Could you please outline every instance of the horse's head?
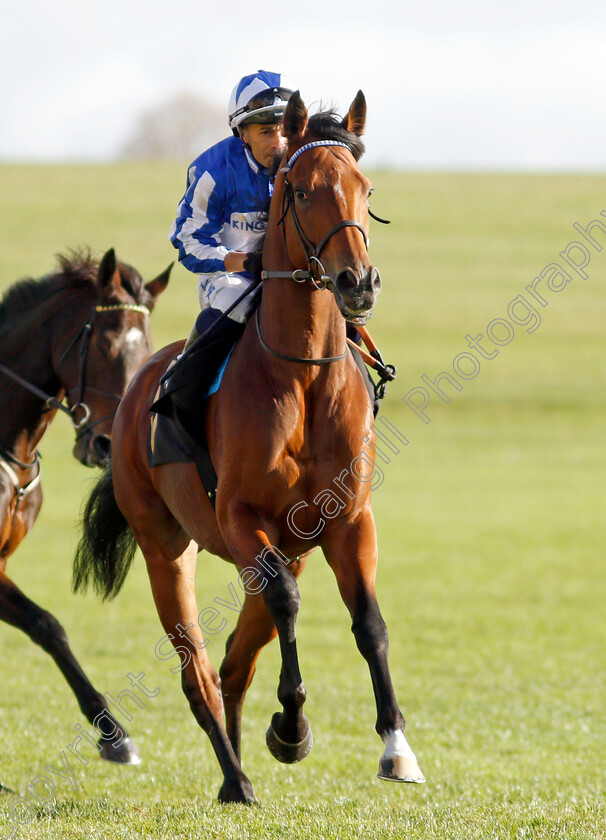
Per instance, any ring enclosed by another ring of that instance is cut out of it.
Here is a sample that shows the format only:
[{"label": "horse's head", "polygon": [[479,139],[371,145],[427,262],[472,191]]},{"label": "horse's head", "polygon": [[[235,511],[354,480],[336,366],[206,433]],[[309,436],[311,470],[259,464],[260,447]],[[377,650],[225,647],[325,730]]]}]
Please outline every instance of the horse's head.
[{"label": "horse's head", "polygon": [[158,297],[167,286],[172,265],[156,278],[146,284],[134,268],[116,261],[114,250],[110,249],[100,261],[94,282],[95,302],[91,309],[87,303],[80,315],[81,326],[74,332],[73,323],[77,318],[73,309],[66,320],[65,333],[58,337],[54,352],[56,356],[55,368],[65,389],[77,436],[73,455],[86,466],[103,465],[110,453],[110,434],[114,416],[120,400],[133,376],[152,351],[149,315]]},{"label": "horse's head", "polygon": [[364,322],[369,316],[381,286],[380,274],[371,262],[368,253],[368,200],[372,185],[359,169],[357,162],[364,148],[360,138],[364,130],[366,118],[366,101],[360,90],[342,122],[331,111],[310,116],[298,92],[291,96],[284,117],[283,132],[287,140],[286,166],[282,170],[284,176],[282,221],[286,248],[292,264],[301,269],[305,266],[314,280],[331,287],[342,315],[349,320]]}]

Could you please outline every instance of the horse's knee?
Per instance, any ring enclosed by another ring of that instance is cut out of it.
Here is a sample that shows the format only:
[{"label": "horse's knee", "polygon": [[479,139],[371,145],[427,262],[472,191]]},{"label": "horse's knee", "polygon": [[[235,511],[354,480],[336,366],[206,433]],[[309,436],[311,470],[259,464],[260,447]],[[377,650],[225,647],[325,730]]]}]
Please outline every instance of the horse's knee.
[{"label": "horse's knee", "polygon": [[68,640],[66,632],[58,620],[50,613],[44,610],[40,610],[35,616],[28,626],[29,635],[32,640],[46,651],[51,652],[60,647],[68,647]]},{"label": "horse's knee", "polygon": [[386,655],[388,650],[388,637],[387,628],[376,602],[371,603],[356,613],[352,625],[352,630],[360,653],[366,658],[370,655]]},{"label": "horse's knee", "polygon": [[263,590],[263,597],[267,607],[271,613],[274,621],[286,620],[296,618],[299,611],[301,600],[299,590],[295,579],[289,572],[283,571],[281,575],[271,581],[270,585]]}]

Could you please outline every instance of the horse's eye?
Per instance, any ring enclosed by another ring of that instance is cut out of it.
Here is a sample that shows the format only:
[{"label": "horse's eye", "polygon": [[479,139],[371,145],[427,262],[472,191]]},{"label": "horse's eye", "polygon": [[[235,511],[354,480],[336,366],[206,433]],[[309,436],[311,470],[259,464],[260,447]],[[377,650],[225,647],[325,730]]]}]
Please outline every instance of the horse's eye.
[{"label": "horse's eye", "polygon": [[295,197],[300,201],[306,201],[308,197],[307,196],[304,190],[300,188],[295,188],[294,191]]},{"label": "horse's eye", "polygon": [[375,189],[374,187],[370,187],[368,191],[368,199],[374,193]]},{"label": "horse's eye", "polygon": [[97,341],[97,346],[99,351],[103,357],[109,357],[112,351],[113,345],[112,337],[104,333],[105,334],[100,335]]}]

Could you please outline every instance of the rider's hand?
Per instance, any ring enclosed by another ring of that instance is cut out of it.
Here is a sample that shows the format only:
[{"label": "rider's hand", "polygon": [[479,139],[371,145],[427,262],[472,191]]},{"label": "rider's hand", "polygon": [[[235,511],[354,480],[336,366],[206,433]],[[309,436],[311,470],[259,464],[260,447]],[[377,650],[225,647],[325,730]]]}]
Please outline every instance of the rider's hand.
[{"label": "rider's hand", "polygon": [[224,258],[224,264],[227,272],[239,273],[246,270],[244,264],[248,256],[245,252],[229,251]]},{"label": "rider's hand", "polygon": [[243,266],[245,271],[249,272],[254,280],[260,279],[262,268],[262,251],[247,253]]}]

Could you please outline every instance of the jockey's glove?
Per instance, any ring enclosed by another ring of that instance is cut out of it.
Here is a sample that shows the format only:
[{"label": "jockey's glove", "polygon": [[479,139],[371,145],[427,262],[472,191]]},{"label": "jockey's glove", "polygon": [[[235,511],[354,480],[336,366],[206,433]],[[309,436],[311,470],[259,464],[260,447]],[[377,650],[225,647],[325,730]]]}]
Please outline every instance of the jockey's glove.
[{"label": "jockey's glove", "polygon": [[248,253],[243,263],[244,270],[249,273],[254,280],[260,279],[262,268],[262,251],[257,251]]}]

